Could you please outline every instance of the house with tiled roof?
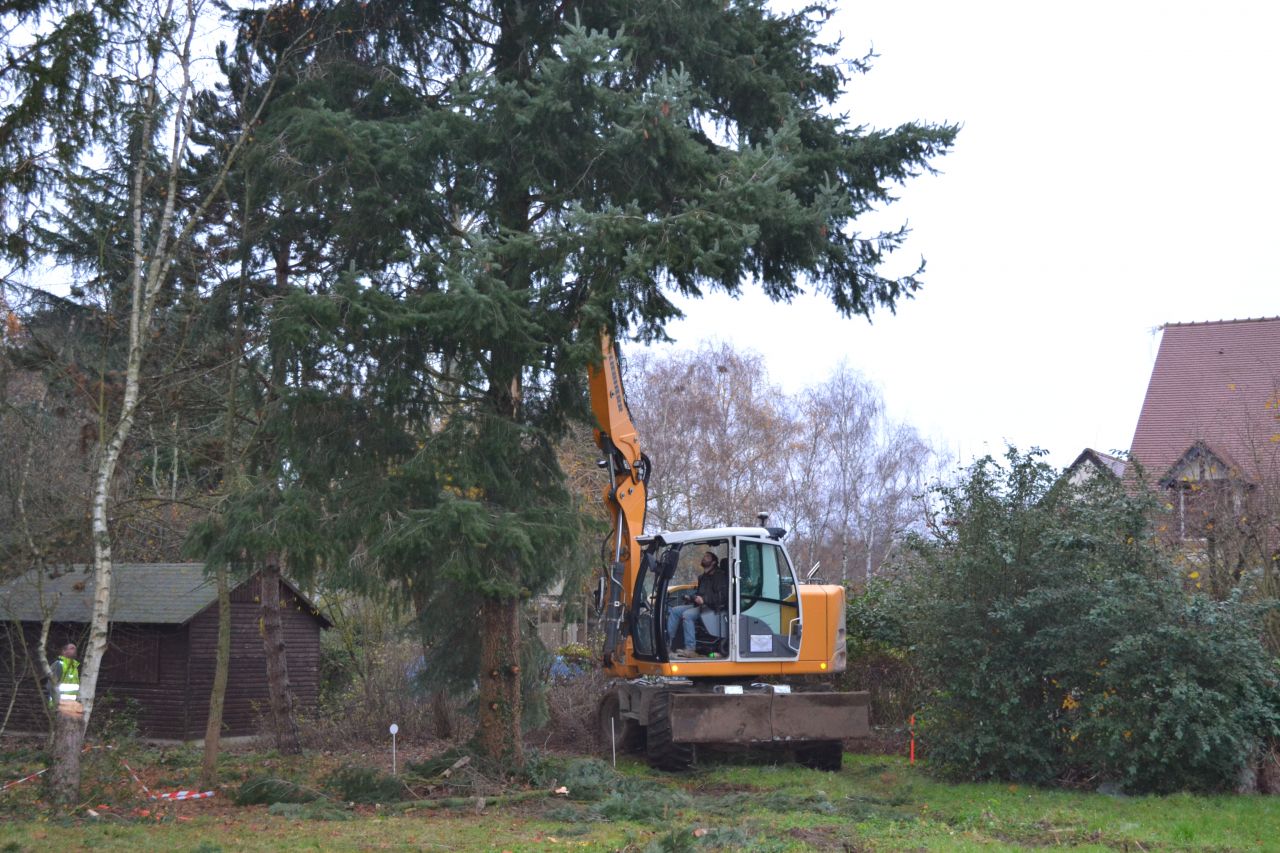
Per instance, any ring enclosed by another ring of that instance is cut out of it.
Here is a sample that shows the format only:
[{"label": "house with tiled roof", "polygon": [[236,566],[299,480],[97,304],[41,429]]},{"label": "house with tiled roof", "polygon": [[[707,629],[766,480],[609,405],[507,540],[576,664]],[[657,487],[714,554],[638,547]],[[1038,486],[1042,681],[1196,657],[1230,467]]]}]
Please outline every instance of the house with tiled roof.
[{"label": "house with tiled roof", "polygon": [[[217,588],[199,563],[159,564],[119,564],[115,565],[108,645],[97,686],[100,706],[130,708],[142,736],[158,739],[188,741],[204,738],[214,673],[218,621]],[[0,587],[0,698],[9,708],[6,731],[45,731],[49,723],[36,657],[41,626],[48,621],[46,653],[51,659],[67,641],[84,650],[93,603],[94,581],[90,566],[69,566],[50,571],[30,571]],[[224,736],[256,735],[261,709],[268,706],[265,652],[258,626],[261,612],[259,574],[237,582],[231,590],[231,660],[223,712]],[[283,578],[279,596],[290,682],[299,709],[305,712],[314,708],[319,688],[320,631],[330,624],[301,591]]]},{"label": "house with tiled roof", "polygon": [[[1182,475],[1185,464],[1207,465],[1206,474],[1217,465],[1216,477],[1230,472],[1254,483],[1275,473],[1274,465],[1280,443],[1280,318],[1168,324],[1163,327],[1162,339],[1129,452],[1152,476],[1163,478]],[[1188,452],[1198,447],[1196,458],[1186,459]]]},{"label": "house with tiled roof", "polygon": [[1184,541],[1203,542],[1210,551],[1230,537],[1235,540],[1233,556],[1216,555],[1237,565],[1232,569],[1237,575],[1246,561],[1267,561],[1278,546],[1276,533],[1280,511],[1280,317],[1255,319],[1168,324],[1163,327],[1161,342],[1130,449],[1130,460],[1140,466],[1149,482],[1166,490],[1173,515],[1172,533]]}]

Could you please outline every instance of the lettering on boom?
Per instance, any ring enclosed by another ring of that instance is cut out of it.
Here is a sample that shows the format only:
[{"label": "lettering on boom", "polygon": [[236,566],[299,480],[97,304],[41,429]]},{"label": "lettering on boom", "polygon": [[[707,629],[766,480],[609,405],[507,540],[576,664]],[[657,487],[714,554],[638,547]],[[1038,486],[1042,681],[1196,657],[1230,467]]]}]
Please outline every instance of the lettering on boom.
[{"label": "lettering on boom", "polygon": [[616,354],[611,353],[609,356],[609,368],[613,374],[614,380],[614,390],[612,393],[619,413],[624,412],[624,403],[622,391],[622,382],[620,374],[620,368]]}]

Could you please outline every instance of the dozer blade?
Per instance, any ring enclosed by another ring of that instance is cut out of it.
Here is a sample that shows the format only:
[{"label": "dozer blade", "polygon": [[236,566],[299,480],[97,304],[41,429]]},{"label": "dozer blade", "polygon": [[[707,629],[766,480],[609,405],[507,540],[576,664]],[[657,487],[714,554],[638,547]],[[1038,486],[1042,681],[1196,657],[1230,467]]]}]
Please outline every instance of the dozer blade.
[{"label": "dozer blade", "polygon": [[702,693],[677,693],[671,697],[672,741],[696,743],[763,743],[794,740],[840,740],[869,735],[869,692],[847,692],[843,693],[759,693],[733,695]]}]

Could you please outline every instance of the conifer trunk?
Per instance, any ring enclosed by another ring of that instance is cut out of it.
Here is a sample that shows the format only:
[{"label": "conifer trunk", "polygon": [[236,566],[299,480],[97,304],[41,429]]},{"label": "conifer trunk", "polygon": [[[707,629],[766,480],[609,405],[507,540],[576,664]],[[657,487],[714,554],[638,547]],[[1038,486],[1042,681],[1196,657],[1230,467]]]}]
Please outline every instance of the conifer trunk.
[{"label": "conifer trunk", "polygon": [[[522,721],[521,642],[518,599],[484,597],[481,602],[480,703],[476,743],[482,754],[508,768],[524,768]],[[493,10],[498,29],[494,44],[493,71],[498,78],[508,82],[528,80],[532,68],[524,29],[529,11],[518,2],[499,2]],[[521,414],[523,364],[513,348],[501,343],[493,348],[487,373],[489,406],[495,420],[518,424]],[[502,227],[516,234],[530,229],[530,191],[516,162],[506,162],[496,169],[494,188],[497,218]],[[510,293],[528,294],[532,286],[529,260],[517,252],[499,255],[503,278]],[[507,565],[498,565],[499,571],[509,572],[511,581],[518,581],[522,573],[516,560]]]},{"label": "conifer trunk", "polygon": [[522,768],[524,764],[522,736],[522,707],[520,661],[519,601],[484,598],[481,605],[481,673],[479,695],[480,703],[476,744],[482,754],[508,768]]},{"label": "conifer trunk", "polygon": [[228,680],[231,638],[231,610],[228,571],[225,564],[217,570],[216,578],[219,614],[214,679],[209,704],[209,711],[205,737],[201,782],[203,788],[212,788],[217,782],[217,761],[219,752],[226,688]]},{"label": "conifer trunk", "polygon": [[280,586],[281,580],[278,559],[271,558],[260,574],[260,600],[261,608],[260,629],[264,644],[272,725],[277,747],[282,754],[301,754],[301,748],[293,710],[293,697],[288,675],[286,647],[281,616]]}]

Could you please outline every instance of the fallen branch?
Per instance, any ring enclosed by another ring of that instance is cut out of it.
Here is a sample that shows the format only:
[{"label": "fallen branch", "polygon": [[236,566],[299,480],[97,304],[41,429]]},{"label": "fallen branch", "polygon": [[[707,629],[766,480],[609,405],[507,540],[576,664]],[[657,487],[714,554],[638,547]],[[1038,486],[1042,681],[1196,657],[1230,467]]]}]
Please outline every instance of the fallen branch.
[{"label": "fallen branch", "polygon": [[386,810],[403,813],[417,810],[450,809],[472,808],[478,812],[490,806],[498,806],[554,796],[554,792],[539,790],[492,797],[456,797],[420,800],[388,804]]}]

